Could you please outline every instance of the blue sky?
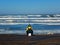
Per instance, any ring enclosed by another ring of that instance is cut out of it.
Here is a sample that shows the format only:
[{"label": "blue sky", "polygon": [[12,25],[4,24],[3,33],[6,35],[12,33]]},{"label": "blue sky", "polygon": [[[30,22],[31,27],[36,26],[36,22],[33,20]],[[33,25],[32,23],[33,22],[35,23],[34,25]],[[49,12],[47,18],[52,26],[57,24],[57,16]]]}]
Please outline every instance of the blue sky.
[{"label": "blue sky", "polygon": [[0,0],[0,14],[56,14],[60,13],[60,0]]}]

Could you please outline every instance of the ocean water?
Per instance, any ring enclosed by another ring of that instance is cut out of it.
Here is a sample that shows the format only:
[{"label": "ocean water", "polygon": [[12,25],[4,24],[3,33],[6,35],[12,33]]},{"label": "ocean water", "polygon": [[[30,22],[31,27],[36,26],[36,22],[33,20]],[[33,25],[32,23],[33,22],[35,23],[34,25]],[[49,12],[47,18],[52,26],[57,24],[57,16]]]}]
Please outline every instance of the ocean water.
[{"label": "ocean water", "polygon": [[3,14],[5,15],[0,15],[0,34],[26,34],[26,28],[28,24],[32,24],[31,25],[33,29],[34,34],[42,34],[55,33],[60,33],[60,15],[58,14],[44,14],[36,15],[32,15],[24,14],[26,15],[18,14]]}]

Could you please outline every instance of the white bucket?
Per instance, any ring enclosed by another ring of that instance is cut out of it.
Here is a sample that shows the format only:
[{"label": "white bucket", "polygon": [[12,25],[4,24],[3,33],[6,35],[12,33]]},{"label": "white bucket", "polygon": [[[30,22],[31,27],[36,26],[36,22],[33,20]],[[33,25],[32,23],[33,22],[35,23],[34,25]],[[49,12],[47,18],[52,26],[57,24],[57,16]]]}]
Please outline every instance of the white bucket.
[{"label": "white bucket", "polygon": [[28,33],[28,36],[31,36],[31,33]]}]

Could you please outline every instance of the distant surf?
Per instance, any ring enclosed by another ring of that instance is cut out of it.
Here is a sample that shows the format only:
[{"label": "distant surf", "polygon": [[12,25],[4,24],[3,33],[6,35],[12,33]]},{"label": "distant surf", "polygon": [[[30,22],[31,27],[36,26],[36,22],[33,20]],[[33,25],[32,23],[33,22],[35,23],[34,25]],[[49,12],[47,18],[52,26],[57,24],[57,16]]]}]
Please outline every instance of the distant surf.
[{"label": "distant surf", "polygon": [[33,14],[34,15],[27,14],[21,15],[23,14],[6,14],[4,15],[0,15],[0,34],[26,34],[26,31],[25,30],[28,24],[31,24],[33,28],[34,34],[49,34],[52,33],[50,34],[56,33],[60,33],[60,14],[41,14],[37,15]]}]

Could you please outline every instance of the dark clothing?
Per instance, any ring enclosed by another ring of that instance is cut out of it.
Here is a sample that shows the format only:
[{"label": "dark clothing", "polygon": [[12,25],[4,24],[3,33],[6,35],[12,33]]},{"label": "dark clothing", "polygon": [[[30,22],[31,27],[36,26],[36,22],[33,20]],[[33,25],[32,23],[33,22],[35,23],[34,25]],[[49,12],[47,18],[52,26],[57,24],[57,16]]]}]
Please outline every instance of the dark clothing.
[{"label": "dark clothing", "polygon": [[27,33],[31,33],[33,36],[33,31],[31,30],[30,30],[26,31],[27,35],[29,34]]}]

